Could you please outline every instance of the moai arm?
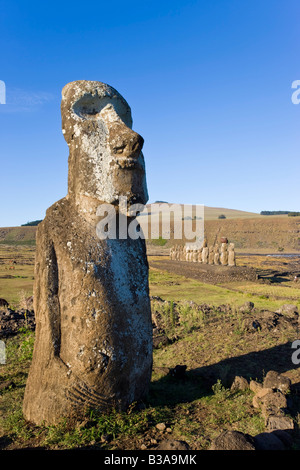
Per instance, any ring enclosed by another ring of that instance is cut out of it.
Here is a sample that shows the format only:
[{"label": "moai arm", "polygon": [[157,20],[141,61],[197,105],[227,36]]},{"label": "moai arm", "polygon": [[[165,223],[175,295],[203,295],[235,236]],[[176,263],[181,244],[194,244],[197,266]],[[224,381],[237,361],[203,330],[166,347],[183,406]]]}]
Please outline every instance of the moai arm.
[{"label": "moai arm", "polygon": [[57,258],[54,241],[49,239],[47,230],[42,222],[38,228],[37,237],[40,241],[37,245],[35,275],[34,298],[34,308],[36,316],[36,321],[43,325],[42,329],[38,329],[38,331],[42,330],[42,338],[37,337],[37,343],[41,341],[47,341],[49,345],[48,352],[49,356],[58,359],[61,364],[68,368],[60,358],[61,332],[61,315],[59,299],[59,279]]}]

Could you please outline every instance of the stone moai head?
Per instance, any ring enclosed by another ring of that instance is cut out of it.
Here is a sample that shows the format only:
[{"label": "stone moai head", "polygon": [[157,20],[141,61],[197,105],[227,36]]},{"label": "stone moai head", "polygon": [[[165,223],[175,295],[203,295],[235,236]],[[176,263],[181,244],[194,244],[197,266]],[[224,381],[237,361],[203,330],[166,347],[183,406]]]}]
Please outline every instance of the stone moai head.
[{"label": "stone moai head", "polygon": [[135,203],[146,204],[148,197],[145,173],[145,165],[142,150],[144,141],[142,137],[132,130],[132,120],[130,107],[122,96],[113,88],[101,82],[80,80],[69,83],[62,90],[61,112],[62,116],[62,130],[70,151],[69,158],[68,197],[74,199],[78,205],[83,197],[92,198],[100,202],[118,205],[119,196],[127,197],[127,201],[131,204]]}]

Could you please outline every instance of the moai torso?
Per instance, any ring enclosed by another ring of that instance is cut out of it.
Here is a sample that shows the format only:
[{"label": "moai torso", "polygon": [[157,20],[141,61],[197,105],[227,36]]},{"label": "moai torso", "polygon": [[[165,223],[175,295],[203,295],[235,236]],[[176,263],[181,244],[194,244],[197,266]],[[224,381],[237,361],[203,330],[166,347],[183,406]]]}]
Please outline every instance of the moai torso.
[{"label": "moai torso", "polygon": [[213,246],[210,246],[209,249],[209,253],[208,264],[213,265],[214,263],[214,250]]},{"label": "moai torso", "polygon": [[209,250],[209,248],[207,246],[207,241],[205,238],[203,242],[202,255],[202,263],[204,264],[208,264]]},{"label": "moai torso", "polygon": [[223,265],[228,265],[228,258],[227,243],[221,243],[220,263]]},{"label": "moai torso", "polygon": [[198,249],[193,249],[192,256],[192,261],[194,262],[198,262]]},{"label": "moai torso", "polygon": [[36,335],[33,358],[26,387],[23,408],[25,418],[36,424],[55,424],[65,417],[82,414],[87,408],[96,408],[103,411],[113,407],[123,409],[146,394],[150,383],[152,362],[152,331],[148,281],[148,267],[144,239],[99,239],[96,229],[99,218],[96,214],[101,204],[108,203],[117,208],[119,197],[126,195],[130,203],[147,203],[144,160],[141,151],[143,139],[131,129],[130,108],[116,90],[100,82],[79,81],[68,84],[63,90],[62,109],[63,131],[70,149],[69,164],[69,194],[48,209],[44,220],[38,227],[35,271],[34,304],[36,319]]},{"label": "moai torso", "polygon": [[235,251],[234,243],[229,243],[228,248],[228,265],[231,266],[236,266]]},{"label": "moai torso", "polygon": [[214,263],[215,265],[219,265],[220,263],[220,257],[219,246],[217,243],[214,247]]}]

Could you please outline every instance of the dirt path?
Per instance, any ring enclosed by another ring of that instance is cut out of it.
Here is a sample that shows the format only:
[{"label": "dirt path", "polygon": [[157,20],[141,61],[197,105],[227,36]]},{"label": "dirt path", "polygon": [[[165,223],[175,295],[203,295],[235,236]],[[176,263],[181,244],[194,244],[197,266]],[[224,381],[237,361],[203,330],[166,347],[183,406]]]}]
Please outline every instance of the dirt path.
[{"label": "dirt path", "polygon": [[151,260],[151,257],[149,260],[149,266],[157,269],[161,269],[176,274],[181,275],[187,278],[194,279],[205,283],[216,284],[237,281],[242,281],[246,280],[251,281],[256,281],[257,277],[256,270],[253,268],[237,266],[237,267],[224,266],[206,265],[199,263],[186,262],[182,261],[160,260]]}]

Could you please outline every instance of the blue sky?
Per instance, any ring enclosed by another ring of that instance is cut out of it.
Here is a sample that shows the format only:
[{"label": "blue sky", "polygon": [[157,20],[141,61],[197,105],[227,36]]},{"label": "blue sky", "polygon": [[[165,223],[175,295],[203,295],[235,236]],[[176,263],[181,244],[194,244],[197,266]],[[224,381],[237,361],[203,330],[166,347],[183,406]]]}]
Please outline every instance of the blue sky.
[{"label": "blue sky", "polygon": [[299,184],[300,164],[300,106],[292,103],[292,82],[300,79],[299,47],[300,33],[299,25],[300,5],[298,0],[180,0],[72,1],[0,1],[0,23],[1,55],[0,78],[6,85],[6,105],[0,104],[1,205],[0,226],[13,226],[44,217],[46,208],[66,194],[68,149],[61,132],[60,102],[62,86],[71,81],[81,79],[102,81],[114,87],[125,97],[132,109],[134,129],[143,136],[150,202],[161,200],[177,203],[195,203],[258,212],[262,210],[300,210]]}]

